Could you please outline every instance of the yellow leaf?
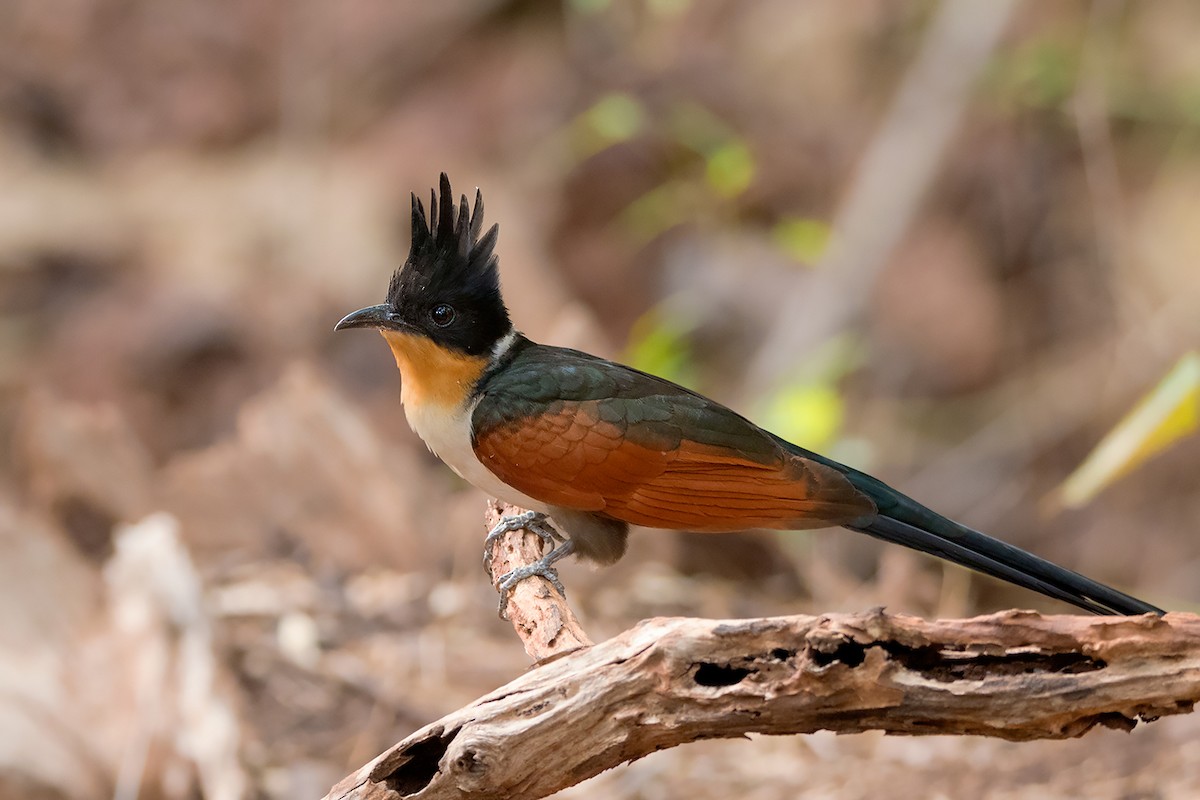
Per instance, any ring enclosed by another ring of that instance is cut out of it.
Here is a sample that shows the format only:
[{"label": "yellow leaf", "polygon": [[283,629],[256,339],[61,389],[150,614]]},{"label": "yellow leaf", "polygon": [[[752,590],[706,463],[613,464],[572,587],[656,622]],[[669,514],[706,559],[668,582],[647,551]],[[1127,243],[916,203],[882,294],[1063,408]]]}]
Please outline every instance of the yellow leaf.
[{"label": "yellow leaf", "polygon": [[1168,374],[1096,447],[1083,462],[1060,486],[1057,493],[1062,507],[1075,508],[1083,506],[1114,481],[1130,472],[1145,461],[1200,428],[1200,353],[1190,352],[1183,357]]}]

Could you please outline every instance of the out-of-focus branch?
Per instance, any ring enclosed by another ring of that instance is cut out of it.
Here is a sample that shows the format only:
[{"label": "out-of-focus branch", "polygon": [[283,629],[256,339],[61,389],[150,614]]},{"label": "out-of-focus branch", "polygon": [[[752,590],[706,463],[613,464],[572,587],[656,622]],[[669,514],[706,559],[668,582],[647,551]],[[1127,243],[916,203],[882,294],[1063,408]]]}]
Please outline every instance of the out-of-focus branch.
[{"label": "out-of-focus branch", "polygon": [[1086,180],[1091,198],[1091,208],[1097,245],[1096,259],[1108,270],[1115,268],[1132,269],[1132,248],[1126,222],[1127,216],[1109,122],[1105,65],[1111,62],[1116,36],[1125,5],[1121,0],[1100,0],[1091,5],[1076,90],[1071,105],[1081,146]]},{"label": "out-of-focus branch", "polygon": [[1017,741],[1078,737],[1097,725],[1123,729],[1167,715],[1190,712],[1200,696],[1200,617],[1189,614],[1127,618],[1051,617],[1017,611],[964,620],[928,621],[876,611],[853,615],[801,616],[734,621],[651,619],[611,640],[543,664],[501,688],[407,737],[334,787],[325,800],[379,800],[416,795],[424,799],[469,797],[542,798],[622,763],[686,742],[751,733],[792,734],[829,730],[846,733],[879,730],[895,734],[976,734]]},{"label": "out-of-focus branch", "polygon": [[877,134],[864,154],[835,219],[830,249],[813,275],[786,300],[760,352],[749,370],[749,387],[754,394],[771,384],[786,365],[794,364],[798,354],[838,333],[861,312],[864,297],[917,211],[967,103],[972,88],[1000,38],[1016,5],[1015,0],[949,0],[941,3],[928,28],[920,51],[907,71]]}]

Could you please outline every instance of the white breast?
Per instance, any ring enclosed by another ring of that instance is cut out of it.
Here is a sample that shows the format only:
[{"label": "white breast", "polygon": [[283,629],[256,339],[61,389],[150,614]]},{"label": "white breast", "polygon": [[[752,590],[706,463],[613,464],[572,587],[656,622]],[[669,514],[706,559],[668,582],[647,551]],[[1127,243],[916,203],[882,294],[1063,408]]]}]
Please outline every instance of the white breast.
[{"label": "white breast", "polygon": [[532,510],[548,513],[549,509],[546,505],[508,486],[482,464],[475,455],[471,443],[471,416],[475,402],[463,407],[452,408],[438,407],[427,404],[414,407],[405,406],[406,416],[410,425],[432,451],[458,475],[486,493],[498,499]]}]

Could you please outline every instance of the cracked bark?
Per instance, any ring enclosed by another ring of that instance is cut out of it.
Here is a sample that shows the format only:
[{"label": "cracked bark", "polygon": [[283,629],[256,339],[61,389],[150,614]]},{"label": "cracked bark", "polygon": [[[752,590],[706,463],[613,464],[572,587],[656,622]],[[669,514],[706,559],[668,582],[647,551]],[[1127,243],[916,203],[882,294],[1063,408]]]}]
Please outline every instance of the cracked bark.
[{"label": "cracked bark", "polygon": [[[540,661],[592,644],[566,600],[550,582],[538,575],[522,581],[515,586],[507,604],[507,617],[531,658]],[[501,537],[493,544],[490,578],[494,588],[503,575],[514,569],[537,561],[542,556],[543,544],[541,538],[524,530],[516,530]],[[492,530],[502,517],[518,515],[525,510],[492,499],[488,504],[485,519],[487,529]]]},{"label": "cracked bark", "polygon": [[[1200,696],[1200,617],[1190,614],[1134,617],[1046,616],[1017,610],[964,620],[927,620],[882,612],[724,621],[677,618],[650,619],[610,640],[590,646],[563,632],[565,603],[555,591],[536,585],[514,596],[514,626],[531,654],[558,655],[491,693],[412,734],[336,785],[325,800],[463,797],[541,798],[650,752],[701,739],[737,737],[750,733],[793,734],[830,730],[844,734],[872,730],[905,735],[974,734],[1017,741],[1079,737],[1098,725],[1127,730],[1166,715],[1190,712]],[[513,533],[531,561],[541,552],[521,531]]]}]

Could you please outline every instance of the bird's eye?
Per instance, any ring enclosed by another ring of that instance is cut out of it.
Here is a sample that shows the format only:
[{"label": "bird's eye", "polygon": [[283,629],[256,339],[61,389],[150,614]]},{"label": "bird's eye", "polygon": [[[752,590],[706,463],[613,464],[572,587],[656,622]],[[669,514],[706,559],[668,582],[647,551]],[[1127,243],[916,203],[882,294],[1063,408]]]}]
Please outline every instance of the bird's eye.
[{"label": "bird's eye", "polygon": [[438,304],[432,309],[430,313],[432,321],[439,327],[446,327],[454,321],[456,314],[455,310],[450,306],[446,304]]}]

